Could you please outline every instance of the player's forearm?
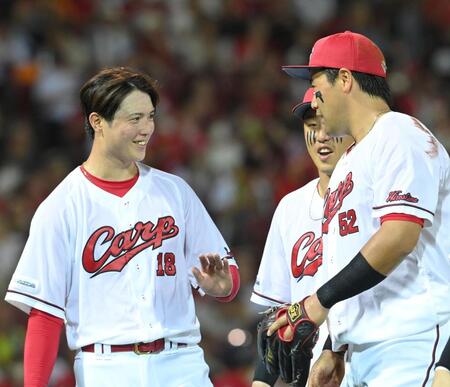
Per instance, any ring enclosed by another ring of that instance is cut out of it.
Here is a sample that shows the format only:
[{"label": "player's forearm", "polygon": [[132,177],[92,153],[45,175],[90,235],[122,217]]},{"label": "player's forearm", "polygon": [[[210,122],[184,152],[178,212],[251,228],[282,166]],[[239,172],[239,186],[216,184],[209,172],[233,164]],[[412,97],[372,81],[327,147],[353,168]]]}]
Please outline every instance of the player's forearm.
[{"label": "player's forearm", "polygon": [[382,226],[372,237],[357,255],[341,271],[322,286],[306,303],[308,312],[315,322],[321,323],[324,319],[325,312],[338,302],[351,298],[373,287],[382,281],[402,260],[408,254],[413,250],[417,243],[422,226],[414,222],[402,221],[386,221]]},{"label": "player's forearm", "polygon": [[405,257],[413,251],[418,241],[422,227],[416,223],[405,221],[387,221],[382,224],[379,230],[375,233],[361,250],[362,254],[373,269],[382,274],[387,275],[398,266]]},{"label": "player's forearm", "polygon": [[35,309],[32,309],[29,316],[24,349],[24,387],[42,387],[47,386],[53,368],[56,360],[59,344],[60,336],[64,320]]}]

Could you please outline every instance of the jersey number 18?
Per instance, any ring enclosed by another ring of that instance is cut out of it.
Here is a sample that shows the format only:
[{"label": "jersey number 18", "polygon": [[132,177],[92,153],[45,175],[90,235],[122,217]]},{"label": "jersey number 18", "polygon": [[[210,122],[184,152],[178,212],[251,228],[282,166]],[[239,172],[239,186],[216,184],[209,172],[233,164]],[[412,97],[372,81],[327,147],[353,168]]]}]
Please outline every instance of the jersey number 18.
[{"label": "jersey number 18", "polygon": [[174,276],[176,273],[175,256],[173,253],[159,253],[157,257],[157,270],[156,272],[157,276],[163,276],[165,275],[170,276]]}]

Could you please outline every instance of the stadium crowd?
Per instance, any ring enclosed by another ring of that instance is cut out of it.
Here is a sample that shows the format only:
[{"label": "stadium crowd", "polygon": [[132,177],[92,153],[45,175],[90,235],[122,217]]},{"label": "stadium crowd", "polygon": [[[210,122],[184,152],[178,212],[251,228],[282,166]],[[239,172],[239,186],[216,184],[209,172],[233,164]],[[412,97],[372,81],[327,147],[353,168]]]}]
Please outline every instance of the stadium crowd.
[{"label": "stadium crowd", "polygon": [[[447,0],[94,0],[1,0],[0,7],[0,290],[4,293],[23,247],[32,215],[39,204],[67,173],[86,158],[89,143],[84,132],[78,98],[80,84],[100,68],[113,65],[126,65],[144,70],[158,81],[161,95],[154,134],[146,162],[153,166],[182,176],[194,187],[232,248],[240,267],[242,285],[237,299],[229,304],[219,304],[207,298],[197,297],[197,313],[202,324],[203,344],[215,386],[249,386],[255,349],[254,337],[257,315],[249,299],[274,207],[284,195],[315,177],[315,170],[307,154],[299,122],[291,115],[291,108],[299,99],[308,85],[304,81],[293,82],[280,70],[283,64],[307,63],[312,42],[324,35],[349,29],[367,35],[379,44],[386,56],[395,109],[414,115],[424,122],[450,151],[450,29],[450,10]],[[22,386],[22,356],[26,316],[3,301],[0,305],[0,387]],[[62,338],[59,358],[52,379],[52,387],[73,386],[71,354]]]}]

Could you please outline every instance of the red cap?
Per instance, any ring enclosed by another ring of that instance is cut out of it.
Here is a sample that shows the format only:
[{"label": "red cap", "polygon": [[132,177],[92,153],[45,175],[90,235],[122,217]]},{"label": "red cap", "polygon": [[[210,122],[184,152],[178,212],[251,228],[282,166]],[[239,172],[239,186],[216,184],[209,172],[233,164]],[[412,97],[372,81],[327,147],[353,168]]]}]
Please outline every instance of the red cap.
[{"label": "red cap", "polygon": [[297,117],[301,119],[303,119],[303,117],[306,111],[311,108],[311,104],[313,97],[313,90],[314,89],[310,88],[305,92],[304,96],[303,101],[299,103],[292,108],[292,113]]},{"label": "red cap", "polygon": [[310,55],[309,65],[295,65],[283,66],[282,68],[288,75],[305,79],[311,79],[311,77],[309,69],[322,67],[327,68],[346,68],[353,71],[379,76],[385,78],[387,69],[383,53],[377,45],[369,39],[363,35],[349,31],[330,35],[316,41]]}]

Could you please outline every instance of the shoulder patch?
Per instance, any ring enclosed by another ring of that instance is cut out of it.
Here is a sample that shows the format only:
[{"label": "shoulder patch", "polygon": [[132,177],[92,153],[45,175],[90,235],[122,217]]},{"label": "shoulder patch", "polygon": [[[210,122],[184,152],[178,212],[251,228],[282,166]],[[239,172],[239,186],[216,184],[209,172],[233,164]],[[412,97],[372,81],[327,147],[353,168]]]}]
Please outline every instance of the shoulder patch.
[{"label": "shoulder patch", "polygon": [[15,277],[12,282],[13,282],[14,287],[17,289],[21,289],[27,293],[37,293],[39,289],[39,285],[38,281],[25,277],[21,276],[19,277]]}]

